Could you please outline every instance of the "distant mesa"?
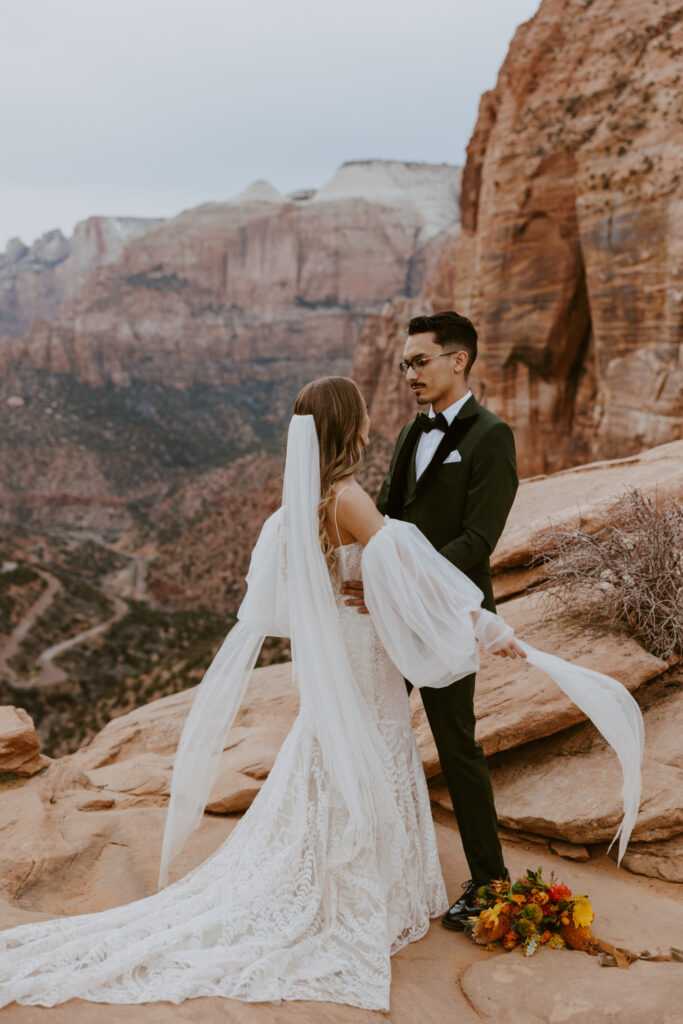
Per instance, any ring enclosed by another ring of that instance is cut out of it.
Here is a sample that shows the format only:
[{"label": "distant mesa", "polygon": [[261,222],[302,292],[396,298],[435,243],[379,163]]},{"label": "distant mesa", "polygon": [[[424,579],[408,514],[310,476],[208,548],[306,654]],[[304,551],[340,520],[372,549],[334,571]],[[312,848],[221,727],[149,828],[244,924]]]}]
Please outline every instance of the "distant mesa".
[{"label": "distant mesa", "polygon": [[45,233],[29,247],[20,239],[15,237],[9,240],[5,254],[0,253],[0,266],[27,260],[32,263],[48,266],[56,265],[66,258],[70,252],[70,243],[59,229],[53,229]]},{"label": "distant mesa", "polygon": [[[7,262],[16,262],[24,257],[29,252],[29,248],[19,237],[14,237],[9,239],[4,257]],[[2,255],[0,255],[0,260],[2,260]]]},{"label": "distant mesa", "polygon": [[62,305],[76,297],[88,271],[116,263],[127,245],[165,223],[163,218],[92,216],[76,224],[70,239],[58,229],[47,231],[28,247],[20,238],[10,238],[5,253],[0,252],[0,318],[2,333],[16,339],[26,332],[33,321],[41,319],[48,320],[55,316]]},{"label": "distant mesa", "polygon": [[100,256],[93,265],[114,261],[127,243],[164,223],[164,218],[102,216],[94,215],[76,223],[71,237],[67,238],[59,228],[52,229],[44,233],[29,246],[17,237],[11,238],[4,253],[0,252],[0,267],[21,262],[33,264],[38,269],[57,265],[71,256],[82,262]]},{"label": "distant mesa", "polygon": [[321,188],[304,188],[295,190],[284,195],[263,179],[258,180],[229,201],[233,205],[256,202],[281,203],[292,201],[302,204],[335,203],[357,200],[417,214],[422,222],[419,239],[422,244],[459,220],[461,168],[453,165],[420,163],[376,159],[345,162]]},{"label": "distant mesa", "polygon": [[327,183],[317,191],[313,199],[316,203],[357,198],[388,207],[417,210],[423,223],[419,238],[423,242],[442,231],[445,224],[451,224],[459,220],[461,168],[454,165],[419,163],[375,159],[345,162]]},{"label": "distant mesa", "polygon": [[286,197],[276,189],[267,181],[263,179],[259,179],[253,183],[231,200],[229,201],[234,204],[238,204],[250,202],[286,203]]},{"label": "distant mesa", "polygon": [[[314,376],[348,374],[363,323],[393,298],[414,299],[434,269],[446,239],[459,230],[458,168],[373,161],[342,166],[324,187],[325,202],[314,188],[297,189],[295,199],[260,179],[232,199],[205,203],[166,220],[92,217],[80,223],[68,241],[58,234],[50,243],[70,246],[69,255],[57,265],[37,264],[27,257],[0,267],[0,437],[0,474],[3,490],[22,495],[5,516],[20,516],[29,500],[31,517],[42,518],[48,498],[63,523],[126,529],[133,523],[126,504],[144,495],[154,500],[191,466],[197,471],[275,444],[299,388]],[[25,409],[9,401],[11,395],[25,398]]]}]

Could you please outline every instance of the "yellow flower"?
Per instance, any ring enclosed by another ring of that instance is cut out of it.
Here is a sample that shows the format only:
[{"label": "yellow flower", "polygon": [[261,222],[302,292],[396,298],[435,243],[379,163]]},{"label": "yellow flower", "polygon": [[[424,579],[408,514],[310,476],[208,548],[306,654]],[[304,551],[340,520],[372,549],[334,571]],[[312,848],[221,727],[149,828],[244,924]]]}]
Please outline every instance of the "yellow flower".
[{"label": "yellow flower", "polygon": [[512,901],[519,905],[523,905],[526,901],[526,896],[523,894],[511,894],[510,899]]},{"label": "yellow flower", "polygon": [[546,892],[536,892],[533,897],[533,902],[538,905],[542,906],[546,904],[549,898]]},{"label": "yellow flower", "polygon": [[589,927],[595,917],[588,897],[577,897],[572,909],[572,915],[573,923],[578,927]]},{"label": "yellow flower", "polygon": [[482,922],[485,928],[490,929],[496,924],[503,905],[498,903],[494,907],[483,910],[478,917]]},{"label": "yellow flower", "polygon": [[548,941],[548,946],[557,949],[565,947],[565,942],[563,938],[557,933],[553,933]]}]

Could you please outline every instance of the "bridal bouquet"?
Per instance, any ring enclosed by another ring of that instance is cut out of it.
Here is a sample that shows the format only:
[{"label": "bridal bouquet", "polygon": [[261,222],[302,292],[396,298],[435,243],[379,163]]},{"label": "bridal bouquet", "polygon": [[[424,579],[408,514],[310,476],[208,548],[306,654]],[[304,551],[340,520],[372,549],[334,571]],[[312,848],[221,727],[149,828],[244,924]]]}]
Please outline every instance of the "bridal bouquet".
[{"label": "bridal bouquet", "polygon": [[590,929],[594,916],[588,895],[573,895],[568,887],[554,881],[554,875],[547,883],[542,877],[541,867],[534,872],[527,869],[526,876],[515,881],[497,880],[480,887],[477,892],[476,905],[482,908],[478,916],[471,918],[465,930],[476,943],[492,949],[499,940],[508,951],[519,945],[526,956],[533,955],[542,944],[554,948],[566,947],[593,952],[597,941]]}]

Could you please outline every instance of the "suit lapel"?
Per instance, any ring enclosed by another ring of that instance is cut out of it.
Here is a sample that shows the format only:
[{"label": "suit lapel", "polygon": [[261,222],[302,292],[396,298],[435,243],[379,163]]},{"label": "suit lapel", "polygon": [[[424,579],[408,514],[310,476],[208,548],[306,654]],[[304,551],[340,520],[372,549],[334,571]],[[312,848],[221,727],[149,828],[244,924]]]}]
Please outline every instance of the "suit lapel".
[{"label": "suit lapel", "polygon": [[461,408],[443,437],[431,460],[417,481],[414,490],[406,497],[405,506],[415,500],[435,476],[449,453],[456,449],[476,420],[479,414],[478,404],[472,395]]},{"label": "suit lapel", "polygon": [[421,432],[415,419],[408,431],[397,457],[396,463],[392,474],[386,508],[386,513],[391,518],[400,519],[403,507],[404,488],[408,473],[411,458],[415,450]]},{"label": "suit lapel", "polygon": [[411,451],[407,464],[407,468],[404,491],[404,495],[412,493],[415,487],[416,481],[416,463],[417,451],[423,434],[420,432],[417,437]]}]

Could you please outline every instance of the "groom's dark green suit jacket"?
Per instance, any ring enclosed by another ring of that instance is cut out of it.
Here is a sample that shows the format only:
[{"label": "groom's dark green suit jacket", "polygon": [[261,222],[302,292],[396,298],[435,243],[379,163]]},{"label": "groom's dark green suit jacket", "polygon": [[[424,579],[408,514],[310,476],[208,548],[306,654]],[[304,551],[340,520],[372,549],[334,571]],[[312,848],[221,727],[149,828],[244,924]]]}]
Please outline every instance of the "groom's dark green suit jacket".
[{"label": "groom's dark green suit jacket", "polygon": [[[406,424],[398,437],[389,470],[382,484],[377,500],[378,511],[394,518],[414,523],[436,548],[480,587],[484,594],[483,607],[495,610],[489,558],[502,532],[518,486],[514,437],[509,425],[482,406],[471,396],[460,409],[420,478],[416,481],[415,454],[421,432],[415,419]],[[445,462],[448,455],[456,450],[461,460]]]}]

